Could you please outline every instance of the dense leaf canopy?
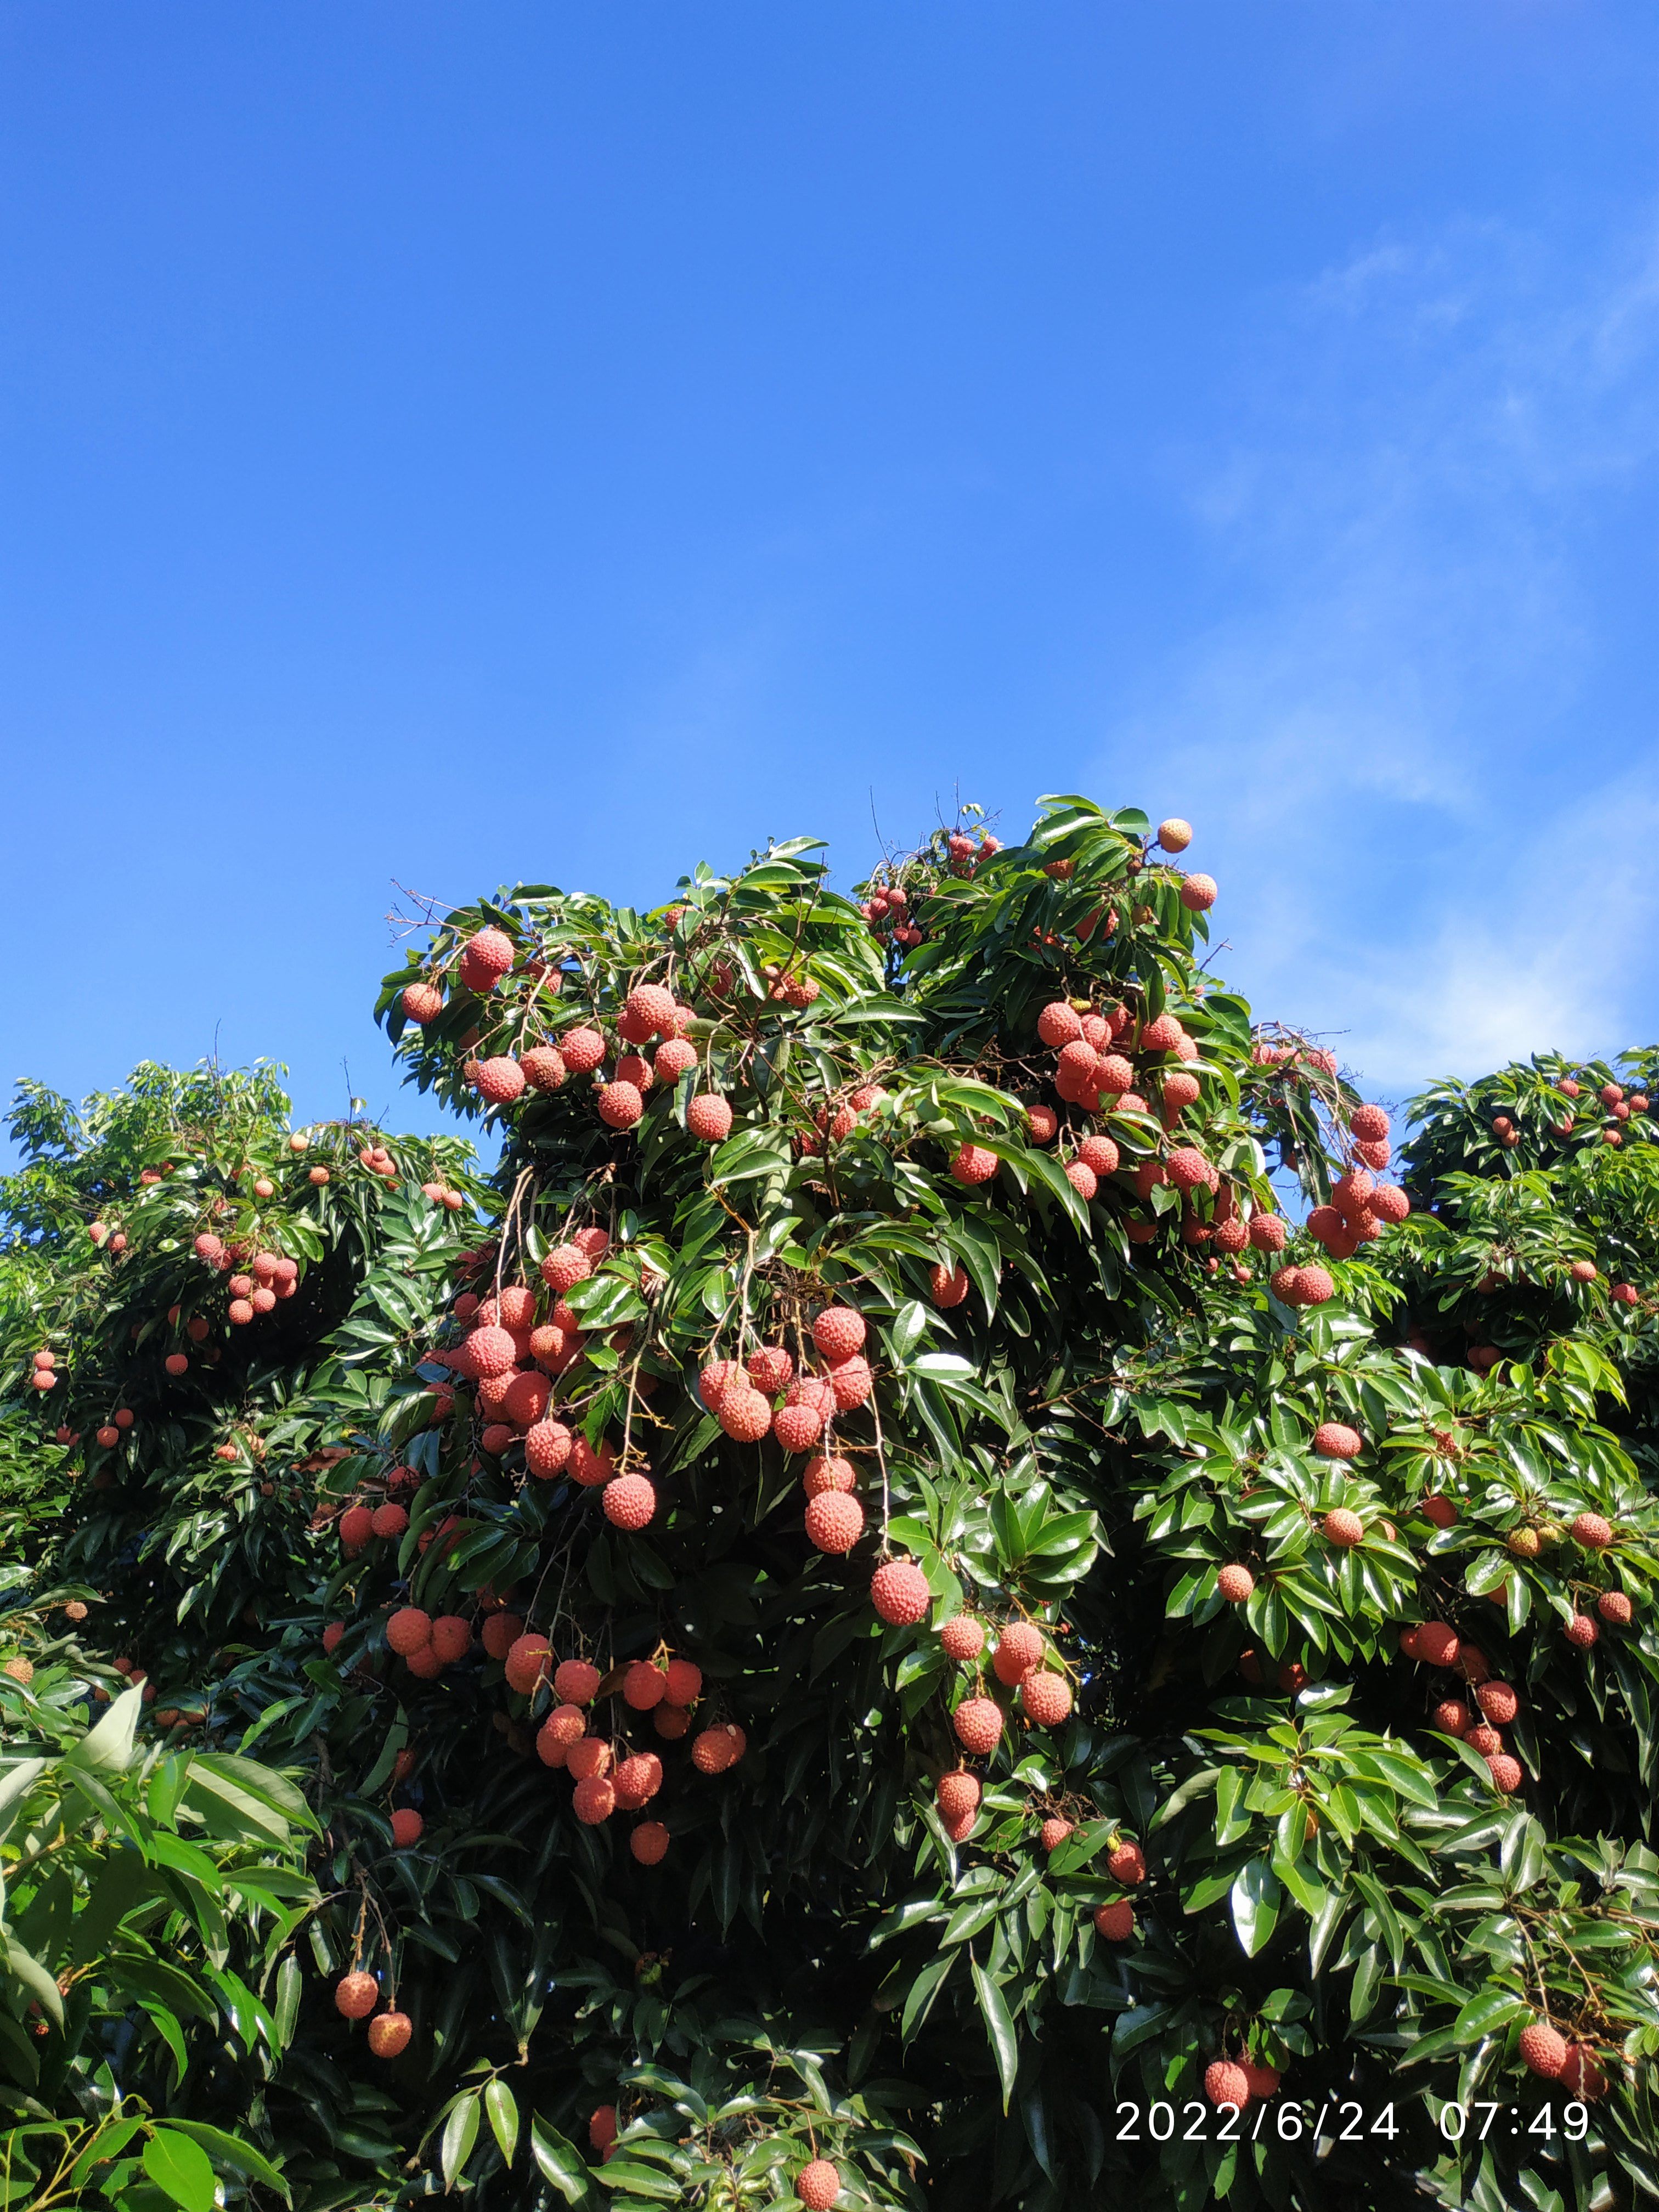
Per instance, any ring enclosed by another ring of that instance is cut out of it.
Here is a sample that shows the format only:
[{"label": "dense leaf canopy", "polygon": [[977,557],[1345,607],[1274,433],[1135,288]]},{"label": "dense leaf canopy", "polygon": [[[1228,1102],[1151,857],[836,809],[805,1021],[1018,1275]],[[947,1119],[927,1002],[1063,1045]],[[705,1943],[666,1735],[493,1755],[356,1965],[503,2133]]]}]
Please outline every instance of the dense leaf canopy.
[{"label": "dense leaf canopy", "polygon": [[11,2003],[0,2016],[0,2088],[15,2114],[10,2202],[192,2204],[204,2154],[232,2203],[389,2207],[451,2188],[480,2206],[986,2205],[1601,2206],[1659,2192],[1654,1838],[1659,1212],[1650,1051],[1612,1068],[1546,1059],[1418,1100],[1396,1183],[1388,1123],[1317,1045],[1253,1015],[1207,969],[1208,878],[1181,872],[1186,828],[1060,799],[1017,848],[959,828],[839,895],[810,841],[769,848],[731,878],[701,869],[649,914],[536,884],[434,920],[379,1003],[412,1079],[501,1139],[491,1175],[458,1139],[396,1139],[357,1121],[292,1133],[275,1075],[147,1070],[82,1112],[26,1087],[0,1255],[7,1581],[0,1796]]}]

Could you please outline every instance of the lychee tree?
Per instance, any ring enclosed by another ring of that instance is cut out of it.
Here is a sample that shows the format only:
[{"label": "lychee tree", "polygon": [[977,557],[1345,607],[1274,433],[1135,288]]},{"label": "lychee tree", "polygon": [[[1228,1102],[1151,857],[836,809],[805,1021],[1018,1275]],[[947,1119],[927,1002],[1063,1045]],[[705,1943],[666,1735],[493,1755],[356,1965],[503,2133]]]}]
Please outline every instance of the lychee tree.
[{"label": "lychee tree", "polygon": [[[503,1138],[483,1230],[387,1187],[430,1264],[368,1265],[266,1443],[266,1478],[296,1487],[283,1601],[198,1660],[258,1754],[301,1773],[324,1838],[284,2054],[257,2113],[297,2203],[389,2204],[452,2186],[481,2205],[1164,2203],[1599,2205],[1659,2188],[1650,2087],[1658,1863],[1649,1846],[1652,1583],[1653,1126],[1633,1103],[1618,1146],[1488,1150],[1462,1093],[1422,1102],[1404,1187],[1388,1179],[1389,1117],[1344,1080],[1332,1053],[1252,1013],[1206,971],[1211,879],[1180,870],[1189,829],[1059,799],[1012,849],[964,823],[839,896],[809,841],[771,847],[729,878],[702,868],[650,913],[532,885],[437,919],[379,1006],[416,1080]],[[1540,1178],[1524,1272],[1470,1256],[1529,1175]]]}]

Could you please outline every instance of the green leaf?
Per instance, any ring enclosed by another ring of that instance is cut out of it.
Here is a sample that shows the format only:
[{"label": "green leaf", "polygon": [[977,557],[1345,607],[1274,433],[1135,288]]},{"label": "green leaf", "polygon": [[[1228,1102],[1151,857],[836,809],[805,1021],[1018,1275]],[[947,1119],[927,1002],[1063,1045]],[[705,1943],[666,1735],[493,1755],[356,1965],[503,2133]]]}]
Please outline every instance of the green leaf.
[{"label": "green leaf", "polygon": [[1282,1887],[1266,1857],[1257,1856],[1248,1859],[1233,1881],[1231,1897],[1231,1914],[1240,1944],[1248,1956],[1255,1956],[1268,1942],[1275,1927],[1283,1895]]},{"label": "green leaf", "polygon": [[992,2044],[1003,2093],[1003,2111],[1007,2112],[1018,2072],[1018,2050],[1012,2020],[1000,1989],[970,1955],[974,1989]]},{"label": "green leaf", "polygon": [[480,2122],[480,2100],[476,2093],[464,2096],[453,2108],[444,2127],[441,2145],[441,2166],[447,2188],[453,2188],[456,2179],[464,2168],[477,2141]]},{"label": "green leaf", "polygon": [[532,2114],[530,2129],[531,2148],[536,2165],[544,2179],[574,2206],[591,2199],[591,2171],[575,2146],[538,2114]]},{"label": "green leaf", "polygon": [[216,2184],[212,2164],[204,2148],[188,2136],[165,2125],[157,2127],[143,2144],[142,2164],[150,2180],[185,2212],[214,2212]]},{"label": "green leaf", "polygon": [[489,2083],[484,2093],[485,2109],[505,2164],[511,2166],[515,2152],[520,2124],[517,2104],[504,2082],[497,2076]]}]

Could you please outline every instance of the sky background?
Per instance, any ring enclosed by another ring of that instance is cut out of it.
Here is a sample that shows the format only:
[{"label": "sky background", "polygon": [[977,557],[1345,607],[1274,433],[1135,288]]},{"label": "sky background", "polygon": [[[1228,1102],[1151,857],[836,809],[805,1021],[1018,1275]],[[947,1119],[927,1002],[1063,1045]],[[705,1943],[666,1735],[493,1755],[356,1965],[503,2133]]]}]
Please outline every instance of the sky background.
[{"label": "sky background", "polygon": [[30,1073],[78,1095],[145,1057],[286,1060],[301,1118],[340,1111],[350,1087],[419,1127],[369,1018],[400,884],[456,902],[519,878],[655,903],[696,860],[732,865],[769,834],[827,836],[841,881],[971,799],[1018,835],[1039,793],[1075,791],[1195,822],[1190,862],[1219,878],[1220,968],[1268,1013],[1323,1033],[1376,1096],[1542,1047],[1601,1053],[1659,1036],[1659,823],[1655,527],[1659,453],[1659,9],[1564,0],[1034,0],[611,4],[7,0],[0,25],[0,846],[16,958],[0,1013],[0,1081]]}]

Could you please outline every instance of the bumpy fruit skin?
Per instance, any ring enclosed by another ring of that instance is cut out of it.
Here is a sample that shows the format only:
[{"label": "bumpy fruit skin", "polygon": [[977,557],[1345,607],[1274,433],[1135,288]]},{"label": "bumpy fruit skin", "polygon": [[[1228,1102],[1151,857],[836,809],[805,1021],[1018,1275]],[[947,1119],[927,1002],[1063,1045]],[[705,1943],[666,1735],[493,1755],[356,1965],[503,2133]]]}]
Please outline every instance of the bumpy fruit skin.
[{"label": "bumpy fruit skin", "polygon": [[1569,1533],[1575,1540],[1586,1549],[1599,1550],[1606,1548],[1613,1542],[1613,1532],[1610,1523],[1601,1515],[1587,1511],[1578,1514],[1570,1525]]},{"label": "bumpy fruit skin", "polygon": [[1082,1037],[1082,1021],[1075,1009],[1066,1000],[1058,1000],[1045,1006],[1038,1018],[1037,1025],[1038,1036],[1046,1045],[1057,1050]]},{"label": "bumpy fruit skin", "polygon": [[403,1607],[390,1615],[386,1628],[386,1640],[391,1649],[401,1656],[407,1656],[425,1647],[431,1639],[432,1622],[429,1615],[423,1609]]},{"label": "bumpy fruit skin", "polygon": [[728,1436],[741,1443],[756,1443],[767,1435],[772,1426],[773,1411],[766,1397],[744,1383],[730,1383],[722,1390],[716,1412],[720,1425]]},{"label": "bumpy fruit skin", "polygon": [[629,1851],[636,1862],[646,1866],[658,1865],[666,1855],[670,1841],[670,1831],[659,1820],[639,1823],[629,1834]]},{"label": "bumpy fruit skin", "polygon": [[1286,1224],[1279,1215],[1258,1212],[1252,1216],[1249,1228],[1249,1240],[1252,1247],[1257,1249],[1277,1252],[1284,1249],[1287,1235]]},{"label": "bumpy fruit skin", "polygon": [[516,1639],[508,1650],[505,1662],[505,1674],[508,1686],[522,1694],[532,1694],[552,1666],[552,1655],[545,1636],[534,1631]]},{"label": "bumpy fruit skin", "polygon": [[1480,1686],[1476,1692],[1476,1699],[1486,1721],[1499,1725],[1507,1725],[1514,1721],[1518,1710],[1518,1696],[1512,1686],[1501,1680],[1490,1680]]},{"label": "bumpy fruit skin", "polygon": [[615,1526],[627,1532],[635,1532],[649,1524],[656,1511],[657,1492],[647,1477],[635,1474],[617,1477],[604,1486],[601,1502],[605,1516]]},{"label": "bumpy fruit skin", "polygon": [[617,2131],[617,2116],[614,2105],[602,2105],[591,2114],[588,2124],[588,2137],[591,2148],[603,2154],[616,2142]]},{"label": "bumpy fruit skin", "polygon": [[863,1532],[864,1511],[856,1497],[836,1490],[824,1490],[809,1502],[805,1514],[806,1535],[819,1551],[832,1555],[843,1555],[851,1550]]},{"label": "bumpy fruit skin", "polygon": [[463,1349],[470,1372],[482,1381],[510,1375],[517,1366],[518,1352],[511,1332],[498,1326],[489,1325],[473,1329],[464,1340]]},{"label": "bumpy fruit skin", "polygon": [[1058,1131],[1058,1117],[1052,1108],[1038,1103],[1027,1107],[1027,1118],[1033,1142],[1040,1146],[1051,1142]]},{"label": "bumpy fruit skin", "polygon": [[963,1304],[969,1294],[969,1279],[965,1267],[960,1265],[950,1269],[941,1263],[934,1265],[930,1276],[930,1287],[934,1304],[942,1310],[951,1310]]},{"label": "bumpy fruit skin", "polygon": [[1191,842],[1194,833],[1191,823],[1180,817],[1170,817],[1159,824],[1154,842],[1166,852],[1176,854],[1185,849]]},{"label": "bumpy fruit skin", "polygon": [[1335,1508],[1324,1516],[1322,1529],[1328,1541],[1340,1549],[1352,1548],[1363,1540],[1364,1531],[1363,1523],[1358,1516],[1347,1509]]},{"label": "bumpy fruit skin", "polygon": [[1582,1613],[1575,1615],[1566,1624],[1565,1633],[1569,1643],[1577,1649],[1589,1650],[1598,1641],[1599,1629],[1596,1620]]},{"label": "bumpy fruit skin", "polygon": [[676,1656],[668,1661],[665,1671],[665,1694],[667,1702],[675,1707],[684,1708],[693,1705],[701,1698],[703,1684],[702,1672],[696,1663],[683,1657]]},{"label": "bumpy fruit skin", "polygon": [[1104,1940],[1114,1942],[1126,1942],[1133,1934],[1135,1923],[1133,1905],[1126,1899],[1099,1905],[1093,1915],[1093,1923],[1097,1932]]},{"label": "bumpy fruit skin", "polygon": [[1281,2076],[1278,2069],[1270,2065],[1255,2062],[1246,2057],[1240,2061],[1252,2098],[1263,2100],[1276,2094],[1280,2086]]},{"label": "bumpy fruit skin", "polygon": [[856,1488],[856,1473],[851,1463],[846,1458],[818,1456],[809,1461],[803,1477],[803,1486],[809,1500],[827,1491],[850,1492]]},{"label": "bumpy fruit skin", "polygon": [[692,1761],[701,1772],[710,1775],[722,1773],[740,1759],[747,1745],[743,1732],[730,1723],[723,1723],[700,1732],[692,1743]]},{"label": "bumpy fruit skin", "polygon": [[1624,1591],[1608,1590],[1601,1594],[1596,1601],[1597,1612],[1602,1620],[1618,1626],[1628,1626],[1632,1617],[1633,1610],[1632,1600]]},{"label": "bumpy fruit skin", "polygon": [[1559,2079],[1565,2063],[1568,2047],[1565,2038],[1547,2022],[1534,2022],[1522,2031],[1518,2044],[1519,2054],[1524,2064],[1534,2074],[1545,2079]]},{"label": "bumpy fruit skin", "polygon": [[584,1735],[569,1744],[567,1762],[574,1778],[583,1780],[607,1776],[613,1762],[611,1747],[600,1738]]},{"label": "bumpy fruit skin", "polygon": [[1459,1518],[1459,1509],[1452,1498],[1438,1494],[1431,1494],[1421,1500],[1420,1508],[1423,1516],[1433,1525],[1443,1530],[1455,1524]]},{"label": "bumpy fruit skin", "polygon": [[648,1661],[636,1661],[629,1664],[624,1671],[623,1693],[625,1704],[632,1710],[641,1711],[653,1711],[667,1696],[668,1682],[665,1672]]},{"label": "bumpy fruit skin", "polygon": [[997,1154],[986,1148],[967,1142],[961,1146],[950,1164],[950,1173],[957,1182],[967,1187],[976,1187],[988,1182],[996,1173],[1000,1164]]},{"label": "bumpy fruit skin", "polygon": [[616,1808],[617,1800],[614,1787],[609,1779],[602,1776],[592,1776],[577,1782],[573,1794],[572,1805],[577,1818],[583,1825],[596,1826],[609,1819]]},{"label": "bumpy fruit skin", "polygon": [[1349,1460],[1358,1456],[1364,1448],[1363,1440],[1358,1431],[1345,1424],[1328,1422],[1320,1425],[1314,1433],[1313,1448],[1320,1456],[1340,1460]]},{"label": "bumpy fruit skin", "polygon": [[367,2033],[368,2045],[372,2054],[380,2058],[390,2059],[398,2057],[407,2046],[412,2035],[412,2023],[408,2015],[399,2011],[388,2011],[379,2014],[370,2021]]},{"label": "bumpy fruit skin", "polygon": [[580,1708],[591,1703],[598,1691],[602,1677],[599,1669],[586,1661],[573,1659],[561,1662],[552,1675],[554,1693],[563,1703]]},{"label": "bumpy fruit skin", "polygon": [[1085,1204],[1093,1200],[1097,1192],[1098,1180],[1095,1171],[1081,1160],[1075,1159],[1066,1164],[1063,1171],[1066,1178]]},{"label": "bumpy fruit skin", "polygon": [[532,1474],[542,1480],[551,1480],[569,1462],[573,1446],[572,1431],[558,1421],[543,1421],[530,1428],[525,1437],[526,1462]]},{"label": "bumpy fruit skin", "polygon": [[337,2010],[344,2017],[353,2020],[364,2019],[374,2010],[380,1994],[378,1983],[373,1975],[358,1969],[343,1975],[336,1985],[334,2001]]},{"label": "bumpy fruit skin", "polygon": [[817,1315],[811,1326],[812,1343],[823,1358],[833,1364],[842,1362],[860,1352],[866,1339],[866,1326],[863,1315],[849,1306],[829,1306]]},{"label": "bumpy fruit skin", "polygon": [[819,1405],[798,1401],[781,1407],[772,1418],[771,1428],[783,1450],[793,1454],[812,1452],[821,1440],[826,1423],[826,1415]]},{"label": "bumpy fruit skin", "polygon": [[808,2212],[830,2212],[840,2193],[841,2183],[837,2168],[827,2160],[814,2160],[796,2175],[794,2187],[797,2197]]},{"label": "bumpy fruit skin", "polygon": [[939,1631],[940,1644],[947,1656],[953,1660],[965,1662],[977,1658],[984,1648],[986,1637],[983,1624],[970,1616],[958,1615],[944,1623]]},{"label": "bumpy fruit skin", "polygon": [[636,1085],[618,1079],[604,1086],[599,1093],[598,1108],[600,1117],[609,1127],[620,1130],[632,1127],[641,1119],[644,1109],[643,1097]]},{"label": "bumpy fruit skin", "polygon": [[1042,1663],[1046,1650],[1042,1633],[1030,1623],[1016,1621],[1003,1628],[994,1656],[993,1667],[998,1680],[1012,1687]]},{"label": "bumpy fruit skin", "polygon": [[829,1384],[835,1407],[842,1412],[854,1410],[866,1401],[872,1387],[873,1378],[867,1361],[860,1353],[836,1362],[830,1370]]},{"label": "bumpy fruit skin", "polygon": [[1461,1699],[1449,1698],[1438,1703],[1431,1713],[1431,1720],[1435,1728],[1445,1734],[1459,1738],[1465,1736],[1470,1726],[1470,1714],[1468,1707]]},{"label": "bumpy fruit skin", "polygon": [[730,1133],[733,1117],[730,1103],[718,1093],[699,1093],[689,1102],[686,1109],[686,1127],[690,1133],[706,1144],[722,1143]]},{"label": "bumpy fruit skin", "polygon": [[1494,1786],[1504,1795],[1512,1794],[1521,1787],[1523,1777],[1520,1763],[1506,1753],[1487,1753],[1487,1764]]},{"label": "bumpy fruit skin", "polygon": [[1139,1844],[1132,1839],[1123,1839],[1108,1854],[1107,1867],[1113,1879],[1126,1887],[1136,1886],[1145,1880],[1146,1870],[1144,1855]]},{"label": "bumpy fruit skin", "polygon": [[1231,2106],[1242,2111],[1249,2100],[1249,2083],[1243,2068],[1234,2062],[1218,2060],[1207,2066],[1204,2077],[1205,2095],[1215,2106]]},{"label": "bumpy fruit skin", "polygon": [[1218,1572],[1217,1585],[1219,1595],[1230,1604],[1243,1604],[1251,1595],[1255,1587],[1254,1578],[1248,1569],[1239,1563],[1224,1565]]},{"label": "bumpy fruit skin", "polygon": [[935,1789],[936,1804],[942,1818],[948,1821],[959,1820],[977,1810],[981,1798],[981,1785],[978,1778],[965,1768],[949,1771],[940,1777]]},{"label": "bumpy fruit skin", "polygon": [[627,1810],[637,1810],[650,1800],[661,1787],[663,1774],[661,1761],[654,1753],[635,1753],[621,1760],[612,1780],[617,1805]]},{"label": "bumpy fruit skin", "polygon": [[1051,1670],[1038,1669],[1027,1675],[1020,1684],[1019,1697],[1025,1713],[1035,1724],[1045,1728],[1057,1727],[1069,1717],[1073,1703],[1072,1689],[1063,1676]]},{"label": "bumpy fruit skin", "polygon": [[874,1571],[871,1586],[872,1602],[880,1619],[893,1626],[911,1626],[925,1619],[933,1598],[924,1572],[913,1561],[900,1559],[885,1562]]},{"label": "bumpy fruit skin", "polygon": [[1455,1631],[1444,1622],[1432,1621],[1421,1626],[1417,1636],[1417,1656],[1425,1663],[1433,1667],[1445,1668],[1455,1665],[1461,1650],[1461,1640]]},{"label": "bumpy fruit skin", "polygon": [[1365,1103],[1355,1108],[1349,1125],[1354,1136],[1364,1140],[1380,1143],[1387,1140],[1390,1133],[1390,1120],[1385,1110],[1375,1104]]},{"label": "bumpy fruit skin", "polygon": [[522,1094],[526,1082],[525,1073],[515,1060],[506,1056],[498,1056],[477,1064],[473,1078],[473,1086],[485,1101],[495,1105],[510,1103]]},{"label": "bumpy fruit skin", "polygon": [[1051,1854],[1061,1845],[1073,1832],[1074,1824],[1060,1816],[1052,1816],[1042,1822],[1039,1832],[1039,1841],[1045,1852]]},{"label": "bumpy fruit skin", "polygon": [[407,1807],[395,1809],[390,1818],[393,1846],[401,1849],[410,1848],[419,1840],[423,1832],[423,1820],[420,1812]]},{"label": "bumpy fruit skin", "polygon": [[972,1754],[984,1756],[994,1751],[1001,1736],[1003,1722],[1001,1711],[993,1699],[970,1697],[957,1707],[952,1717],[953,1728],[960,1743]]},{"label": "bumpy fruit skin", "polygon": [[398,1504],[388,1502],[375,1509],[372,1516],[373,1534],[378,1538],[389,1539],[400,1537],[409,1528],[409,1516],[404,1508]]}]

